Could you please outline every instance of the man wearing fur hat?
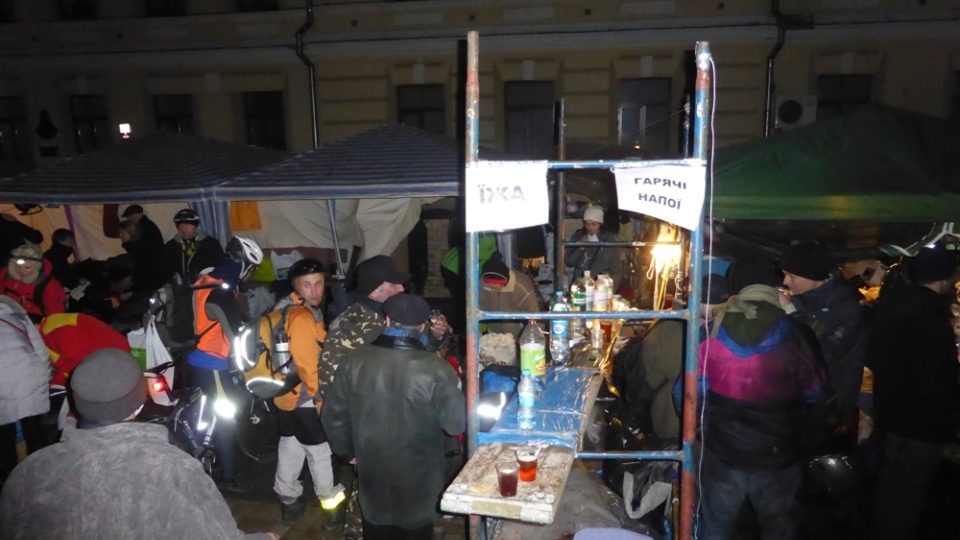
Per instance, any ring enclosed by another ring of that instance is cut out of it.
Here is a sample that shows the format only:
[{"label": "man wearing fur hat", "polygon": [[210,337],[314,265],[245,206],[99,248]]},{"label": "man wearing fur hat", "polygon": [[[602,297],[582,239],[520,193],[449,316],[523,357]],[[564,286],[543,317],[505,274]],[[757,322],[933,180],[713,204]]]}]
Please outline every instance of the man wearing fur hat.
[{"label": "man wearing fur hat", "polygon": [[[368,540],[404,538],[430,540],[439,497],[445,485],[445,435],[457,435],[465,429],[465,399],[454,371],[424,346],[430,309],[424,299],[408,294],[396,294],[383,303],[385,325],[382,335],[353,351],[339,367],[324,402],[322,418],[329,442],[337,456],[356,459],[359,472],[360,502],[363,512],[363,537]],[[371,399],[371,389],[376,389],[376,399]]]},{"label": "man wearing fur hat", "polygon": [[775,287],[779,280],[771,262],[759,257],[746,257],[736,261],[728,271],[727,280],[733,296],[717,309],[709,337],[700,345],[700,369],[703,416],[703,454],[701,471],[702,487],[701,494],[703,538],[729,539],[740,508],[748,500],[755,510],[762,537],[789,540],[797,537],[798,525],[795,502],[801,479],[800,460],[805,456],[806,426],[818,426],[829,392],[826,383],[826,370],[811,331],[783,312]]},{"label": "man wearing fur hat", "polygon": [[[617,247],[569,247],[566,256],[565,265],[573,269],[572,274],[574,280],[585,272],[589,270],[594,278],[602,273],[608,273],[613,277],[615,286],[619,284],[622,267],[620,252]],[[604,220],[604,209],[598,206],[588,206],[583,214],[583,227],[574,232],[568,241],[581,243],[588,242],[618,242],[619,238],[614,233],[601,231]]]},{"label": "man wearing fur hat", "polygon": [[780,301],[785,311],[811,328],[815,334],[826,364],[830,383],[836,395],[836,408],[843,426],[852,437],[856,432],[855,427],[858,416],[857,400],[862,377],[868,333],[857,291],[851,287],[835,272],[836,268],[818,244],[811,242],[801,242],[793,245],[784,253],[780,265],[783,275],[783,285],[788,291],[780,295]]},{"label": "man wearing fur hat", "polygon": [[90,355],[75,370],[70,380],[74,404],[80,419],[80,429],[67,440],[31,455],[14,469],[0,496],[0,530],[11,540],[45,538],[118,538],[158,539],[181,538],[237,539],[242,538],[277,539],[272,533],[247,535],[240,531],[223,498],[210,478],[205,474],[199,461],[169,443],[167,429],[162,425],[133,422],[134,418],[146,400],[146,383],[140,367],[130,354],[116,349],[102,349]]},{"label": "man wearing fur hat", "polygon": [[874,530],[870,538],[917,538],[919,519],[945,445],[954,440],[960,427],[960,369],[950,307],[953,302],[958,263],[955,253],[939,248],[926,248],[906,263],[912,283],[884,291],[877,306],[867,350],[868,364],[874,374],[874,399],[878,425],[884,432],[883,448],[884,456],[874,495]]},{"label": "man wearing fur hat", "polygon": [[52,264],[42,257],[40,246],[32,243],[25,243],[12,250],[10,258],[5,268],[0,268],[0,287],[2,287],[2,294],[11,298],[22,306],[33,322],[37,323],[46,315],[65,311],[66,295],[64,288],[52,275]]}]

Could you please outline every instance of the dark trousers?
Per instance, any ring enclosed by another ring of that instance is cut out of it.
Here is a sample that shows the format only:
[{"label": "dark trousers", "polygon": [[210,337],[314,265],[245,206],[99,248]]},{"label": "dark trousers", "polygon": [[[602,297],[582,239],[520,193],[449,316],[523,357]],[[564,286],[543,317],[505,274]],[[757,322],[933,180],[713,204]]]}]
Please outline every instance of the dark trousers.
[{"label": "dark trousers", "polygon": [[874,529],[870,537],[874,539],[903,539],[916,538],[920,515],[926,500],[944,448],[944,444],[930,443],[913,440],[886,433],[883,440],[884,444],[881,469],[874,492],[873,521]]},{"label": "dark trousers", "polygon": [[797,537],[797,519],[796,496],[801,482],[801,471],[799,465],[793,465],[781,470],[769,471],[749,471],[727,466],[708,450],[704,450],[702,470],[700,533],[699,538],[706,540],[724,540],[731,537],[737,517],[744,503],[749,500],[756,512],[759,529],[763,540],[791,540]]},{"label": "dark trousers", "polygon": [[[16,442],[16,422],[0,425],[0,482],[5,481],[17,463]],[[26,445],[28,454],[38,450],[46,445],[46,438],[42,422],[43,414],[24,418],[20,420],[21,428]]]},{"label": "dark trousers", "polygon": [[[219,386],[239,410],[242,404],[239,399],[241,390],[237,388],[237,381],[234,380],[236,375],[228,371],[217,371],[200,368],[187,363],[189,384],[191,388],[200,388],[206,396],[210,405],[216,400],[218,387],[217,383],[219,379]],[[234,480],[238,473],[236,465],[236,419],[229,419],[217,416],[213,436],[214,454],[222,475],[222,479],[228,482]]]},{"label": "dark trousers", "polygon": [[406,529],[395,526],[383,525],[375,525],[363,519],[363,534],[364,540],[432,540],[433,530],[433,522],[415,529]]}]

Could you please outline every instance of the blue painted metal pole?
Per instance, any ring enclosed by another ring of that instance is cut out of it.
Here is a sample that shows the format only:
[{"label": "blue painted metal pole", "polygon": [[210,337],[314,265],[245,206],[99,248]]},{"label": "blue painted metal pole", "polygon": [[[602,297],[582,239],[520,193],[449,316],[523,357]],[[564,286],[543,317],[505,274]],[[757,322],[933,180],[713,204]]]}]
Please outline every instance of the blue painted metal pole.
[{"label": "blue painted metal pole", "polygon": [[[468,456],[472,456],[477,450],[479,422],[477,411],[479,391],[479,372],[478,368],[479,348],[479,272],[478,235],[475,231],[466,234],[466,248],[464,268],[466,275],[466,385],[467,419],[467,444]],[[478,161],[479,151],[479,90],[478,67],[478,32],[470,31],[467,37],[467,71],[465,95],[466,110],[465,135],[465,165],[467,169]],[[479,515],[471,514],[468,521],[468,535],[471,540],[485,537],[482,520]]]},{"label": "blue painted metal pole", "polygon": [[[698,315],[700,311],[701,298],[703,247],[703,221],[700,227],[692,232],[690,250],[689,296],[687,305],[688,317],[684,371],[684,393],[682,442],[681,504],[679,534],[680,540],[693,539],[694,506],[696,498],[695,489],[694,445],[697,429],[697,387],[699,356],[699,340]],[[695,89],[695,109],[693,157],[701,160],[708,165],[708,150],[711,146],[712,98],[712,60],[708,42],[698,42],[696,48],[697,75]],[[711,195],[710,186],[706,186],[707,196]]]}]

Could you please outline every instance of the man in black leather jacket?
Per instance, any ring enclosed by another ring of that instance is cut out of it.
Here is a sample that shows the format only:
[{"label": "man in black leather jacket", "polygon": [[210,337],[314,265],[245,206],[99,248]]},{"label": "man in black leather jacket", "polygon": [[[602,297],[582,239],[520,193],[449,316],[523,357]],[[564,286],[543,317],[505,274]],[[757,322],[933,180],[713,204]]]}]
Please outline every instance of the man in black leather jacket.
[{"label": "man in black leather jacket", "polygon": [[407,294],[397,294],[383,303],[386,325],[383,334],[371,343],[348,352],[326,394],[322,412],[323,425],[334,453],[343,458],[355,458],[359,472],[360,502],[363,509],[363,537],[367,540],[406,538],[430,540],[439,497],[445,485],[444,433],[455,436],[465,429],[465,400],[455,373],[448,364],[425,348],[425,331],[429,316],[429,306],[422,298]]}]

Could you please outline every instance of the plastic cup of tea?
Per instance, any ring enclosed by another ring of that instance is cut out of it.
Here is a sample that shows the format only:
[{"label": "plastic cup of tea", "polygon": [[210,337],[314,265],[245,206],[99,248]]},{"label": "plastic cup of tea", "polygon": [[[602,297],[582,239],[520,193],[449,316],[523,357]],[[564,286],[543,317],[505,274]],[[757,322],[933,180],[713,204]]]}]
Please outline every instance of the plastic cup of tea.
[{"label": "plastic cup of tea", "polygon": [[519,467],[519,479],[524,482],[531,482],[535,480],[537,474],[538,454],[536,450],[531,448],[521,448],[516,451],[517,462]]},{"label": "plastic cup of tea", "polygon": [[496,463],[496,469],[498,480],[500,495],[504,497],[511,497],[516,496],[517,492],[518,478],[518,464],[510,462]]}]

